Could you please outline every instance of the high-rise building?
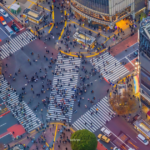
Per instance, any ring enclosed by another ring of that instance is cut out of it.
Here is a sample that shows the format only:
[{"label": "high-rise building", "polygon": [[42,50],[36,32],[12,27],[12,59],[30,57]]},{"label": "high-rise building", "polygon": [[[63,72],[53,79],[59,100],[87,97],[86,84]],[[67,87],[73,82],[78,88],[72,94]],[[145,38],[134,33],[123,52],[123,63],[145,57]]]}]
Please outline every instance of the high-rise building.
[{"label": "high-rise building", "polygon": [[[96,24],[97,23],[108,26],[111,28],[119,21],[125,18],[129,17],[134,19],[135,15],[135,8],[137,12],[138,11],[144,6],[144,0],[140,1],[142,0],[71,0],[71,7],[72,11],[75,15],[76,16],[85,20],[89,23],[91,22]],[[136,1],[136,5],[135,3]]]},{"label": "high-rise building", "polygon": [[88,19],[86,20],[90,23],[91,21],[112,27],[113,26],[119,21],[131,15],[134,15],[134,0],[71,0],[71,7],[74,14],[81,17],[81,18]]},{"label": "high-rise building", "polygon": [[141,100],[143,104],[144,109],[146,113],[150,111],[150,17],[148,17],[142,20],[140,24],[139,32],[138,37],[139,35],[139,43],[140,59],[141,69],[140,76],[141,82],[140,86],[141,92]]}]

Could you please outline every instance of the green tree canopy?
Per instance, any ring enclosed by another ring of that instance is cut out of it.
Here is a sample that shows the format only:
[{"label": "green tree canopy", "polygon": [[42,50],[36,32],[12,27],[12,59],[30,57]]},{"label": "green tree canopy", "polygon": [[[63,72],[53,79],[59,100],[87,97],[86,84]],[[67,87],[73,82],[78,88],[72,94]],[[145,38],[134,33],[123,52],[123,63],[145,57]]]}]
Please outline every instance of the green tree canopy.
[{"label": "green tree canopy", "polygon": [[141,21],[144,19],[142,18],[146,18],[146,14],[143,12],[142,14],[141,12],[140,21]]},{"label": "green tree canopy", "polygon": [[72,134],[71,138],[70,142],[71,140],[71,144],[72,150],[96,150],[97,144],[97,139],[95,135],[93,135],[95,134],[85,129],[81,130],[79,130]]}]

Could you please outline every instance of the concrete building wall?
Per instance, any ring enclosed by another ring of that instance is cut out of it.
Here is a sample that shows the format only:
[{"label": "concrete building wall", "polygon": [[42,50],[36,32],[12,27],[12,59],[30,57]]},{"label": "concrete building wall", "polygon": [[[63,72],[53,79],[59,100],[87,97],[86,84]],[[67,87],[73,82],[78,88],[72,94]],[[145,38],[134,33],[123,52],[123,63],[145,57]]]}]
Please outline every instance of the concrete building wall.
[{"label": "concrete building wall", "polygon": [[146,5],[146,1],[144,0],[135,0],[135,12],[137,12],[146,6],[145,3]]},{"label": "concrete building wall", "polygon": [[131,5],[134,5],[134,0],[109,0],[109,6],[110,10],[109,11],[110,15],[114,15],[118,12],[121,12],[126,8],[130,6],[131,6],[133,10],[133,6]]}]

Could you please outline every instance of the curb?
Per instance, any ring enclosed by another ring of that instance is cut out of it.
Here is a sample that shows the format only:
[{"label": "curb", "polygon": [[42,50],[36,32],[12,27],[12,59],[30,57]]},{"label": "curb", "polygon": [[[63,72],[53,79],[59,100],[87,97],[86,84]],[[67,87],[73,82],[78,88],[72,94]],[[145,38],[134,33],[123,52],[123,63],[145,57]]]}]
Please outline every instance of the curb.
[{"label": "curb", "polygon": [[[94,55],[85,56],[85,58],[89,58],[94,57],[99,55],[107,50],[107,48],[106,48],[101,51],[97,53],[96,54],[96,51]],[[78,55],[74,55],[70,53],[67,53],[61,50],[60,51],[60,52],[66,55],[74,57],[78,57]],[[82,58],[82,56],[79,57]],[[82,53],[82,52],[81,51],[81,53]]]},{"label": "curb", "polygon": [[0,115],[0,118],[9,113],[10,111],[10,110],[4,113],[5,114]]}]

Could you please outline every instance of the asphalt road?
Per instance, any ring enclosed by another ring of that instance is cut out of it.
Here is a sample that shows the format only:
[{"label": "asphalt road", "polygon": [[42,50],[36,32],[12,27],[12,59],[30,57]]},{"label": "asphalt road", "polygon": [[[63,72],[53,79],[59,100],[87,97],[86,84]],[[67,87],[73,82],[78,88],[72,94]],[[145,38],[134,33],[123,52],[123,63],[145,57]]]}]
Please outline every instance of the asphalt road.
[{"label": "asphalt road", "polygon": [[[34,88],[35,94],[31,91],[31,83],[27,83],[27,81],[24,76],[27,75],[30,79],[37,71],[39,76],[44,76],[45,74],[44,70],[47,69],[47,79],[53,80],[52,70],[54,70],[56,65],[53,64],[51,69],[48,68],[49,62],[44,58],[44,54],[49,60],[52,56],[55,60],[57,57],[58,51],[54,49],[56,41],[59,36],[58,34],[63,27],[64,24],[60,24],[57,30],[54,25],[54,27],[51,32],[53,35],[48,35],[40,40],[37,39],[24,47],[24,50],[19,50],[10,57],[3,60],[3,72],[6,79],[12,86],[12,87],[16,89],[19,95],[22,91],[22,87],[25,87],[25,84],[27,84],[26,89],[26,93],[23,99],[27,104],[30,100],[33,101],[29,105],[30,108],[33,109],[40,103],[40,105],[37,112],[35,112],[39,118],[45,122],[46,118],[47,110],[42,103],[42,100],[50,96],[50,90],[38,97],[35,95],[40,92],[43,84],[46,88],[46,82],[41,80],[36,83],[32,83]],[[89,107],[93,106],[87,101],[88,98],[93,99],[91,98],[95,97],[94,104],[95,104],[102,98],[107,95],[107,90],[111,87],[107,82],[103,80],[99,80],[98,74],[89,77],[91,78],[85,81],[85,85],[91,82],[94,84],[88,88],[86,93],[82,95],[77,97],[77,100],[84,97],[79,108],[76,101],[74,104],[74,110],[77,110],[77,113],[72,115],[72,122],[76,121],[80,117],[88,110],[83,106],[86,105]],[[132,143],[137,145],[141,150],[143,146],[136,138],[137,133],[134,130],[132,126],[132,128],[121,118],[116,117],[105,125],[117,136],[121,131],[128,134],[131,138]],[[0,119],[0,133],[4,133],[9,127],[17,123],[16,119],[12,117],[11,113],[8,114]],[[129,48],[127,52],[124,51],[114,57],[118,60],[122,60],[127,58],[130,53],[132,54],[136,50],[137,44],[134,48]],[[55,6],[55,22],[60,22],[62,13],[61,15],[60,10],[59,12]],[[9,78],[9,74],[12,74],[13,77],[16,71],[17,72],[20,67],[21,73],[17,75],[16,80],[17,81],[13,81]],[[90,71],[92,67],[88,60],[87,64],[81,64],[82,67],[84,65],[88,72]],[[113,145],[112,143],[108,144],[102,142],[109,150]],[[44,41],[46,37],[51,37],[51,40],[46,42],[46,46],[43,41]],[[2,140],[7,142],[11,139],[9,135],[8,138],[3,138]],[[84,76],[87,74],[80,70],[79,75]],[[49,54],[46,53],[45,46],[50,52]],[[95,135],[97,135],[101,132],[96,130]],[[28,59],[32,60],[31,61],[32,65],[29,64]],[[38,60],[37,62],[33,62],[33,58]],[[78,86],[80,86],[80,79],[78,79]],[[43,119],[41,113],[41,109],[43,109]],[[41,73],[39,73],[39,69],[43,69]],[[91,90],[94,90],[94,94],[91,94]],[[40,59],[37,59],[38,54],[40,55]],[[32,51],[35,55],[30,55]],[[6,62],[8,65],[8,67],[5,66]],[[0,43],[2,45],[5,41]],[[1,25],[0,28],[4,29]],[[25,31],[21,31],[20,34]],[[6,69],[7,73],[4,73]],[[3,33],[3,37],[4,35],[6,33]],[[144,148],[147,150],[147,147]],[[9,123],[10,121],[11,119],[11,123]],[[1,35],[1,30],[0,33]],[[9,37],[5,38],[6,39]],[[54,39],[53,36],[54,35]]]},{"label": "asphalt road", "polygon": [[131,62],[135,57],[134,56],[134,52],[138,50],[138,43],[136,43],[130,47],[126,49],[128,51],[123,51],[114,57],[117,59],[117,60],[121,62],[126,60],[126,61],[130,62],[126,59],[128,58]]},{"label": "asphalt road", "polygon": [[141,142],[137,139],[137,135],[139,134],[134,128],[132,124],[126,123],[128,122],[121,117],[115,117],[115,118],[111,120],[108,124],[106,124],[107,127],[114,135],[119,136],[121,132],[122,133],[123,133],[129,137],[129,141],[126,144],[130,147],[136,149],[143,150],[141,149],[148,150],[149,150],[149,146],[146,146]]}]

